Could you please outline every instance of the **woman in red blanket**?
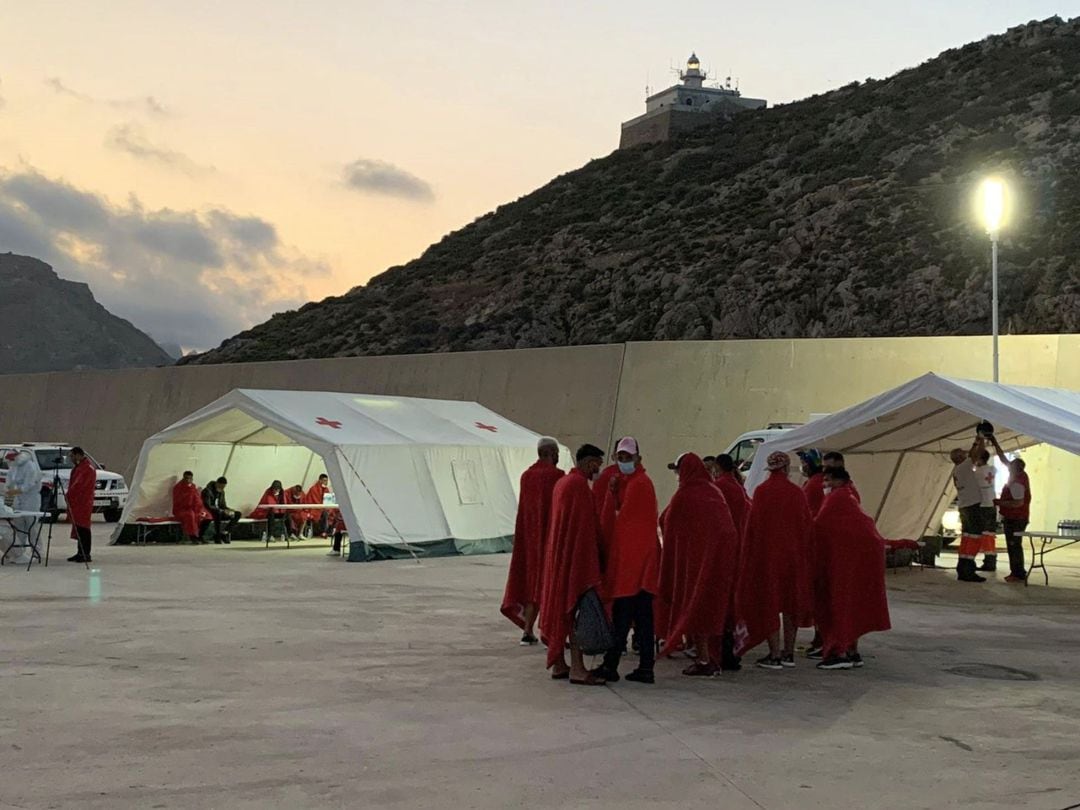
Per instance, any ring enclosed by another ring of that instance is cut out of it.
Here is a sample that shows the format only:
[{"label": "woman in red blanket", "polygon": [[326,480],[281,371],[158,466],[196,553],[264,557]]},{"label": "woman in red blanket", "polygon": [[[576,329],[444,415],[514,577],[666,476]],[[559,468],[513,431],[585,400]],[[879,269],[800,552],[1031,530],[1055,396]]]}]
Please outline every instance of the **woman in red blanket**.
[{"label": "woman in red blanket", "polygon": [[538,460],[521,475],[518,506],[509,571],[501,608],[501,613],[524,631],[520,641],[523,646],[535,645],[538,641],[533,632],[539,608],[545,543],[550,521],[553,491],[556,484],[565,474],[557,465],[559,460],[559,447],[556,439],[545,437],[539,440],[537,450]]},{"label": "woman in red blanket", "polygon": [[714,485],[704,464],[696,454],[686,452],[674,464],[679,477],[679,487],[663,515],[661,525],[664,541],[659,587],[662,599],[670,605],[670,632],[661,655],[665,655],[685,636],[694,639],[698,660],[682,672],[688,676],[713,676],[721,670],[720,650],[722,637],[727,627],[730,596],[734,583],[739,538],[726,500]]},{"label": "woman in red blanket", "polygon": [[746,493],[742,477],[732,457],[727,454],[722,454],[716,457],[716,464],[720,471],[719,476],[715,479],[715,483],[725,497],[740,538],[743,536],[751,502]]},{"label": "woman in red blanket", "polygon": [[877,530],[873,520],[861,509],[850,487],[850,476],[844,468],[827,471],[825,482],[827,494],[814,523],[813,550],[815,565],[815,619],[823,638],[823,659],[817,666],[821,669],[849,669],[863,666],[857,645],[860,637],[871,632],[887,630],[891,628],[884,577],[885,541]]},{"label": "woman in red blanket", "polygon": [[[770,654],[758,662],[759,667],[772,670],[795,667],[794,648],[798,628],[813,626],[812,610],[813,604],[811,558],[812,516],[803,490],[789,479],[790,458],[786,452],[773,452],[767,459],[768,477],[754,492],[745,535],[736,603],[738,654],[742,655],[767,640]],[[783,616],[783,644],[781,648],[781,616]]]}]

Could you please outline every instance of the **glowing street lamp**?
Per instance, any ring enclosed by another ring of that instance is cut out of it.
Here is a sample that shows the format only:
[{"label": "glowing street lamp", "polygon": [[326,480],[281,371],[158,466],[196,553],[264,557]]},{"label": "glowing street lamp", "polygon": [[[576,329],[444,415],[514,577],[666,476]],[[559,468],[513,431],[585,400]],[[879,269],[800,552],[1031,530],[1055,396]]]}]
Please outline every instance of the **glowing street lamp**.
[{"label": "glowing street lamp", "polygon": [[988,178],[981,184],[979,194],[980,212],[985,228],[991,239],[992,247],[992,320],[993,346],[993,382],[999,382],[999,355],[998,340],[999,336],[998,301],[998,241],[1000,230],[1005,218],[1005,204],[1006,190],[1003,182],[996,178]]}]

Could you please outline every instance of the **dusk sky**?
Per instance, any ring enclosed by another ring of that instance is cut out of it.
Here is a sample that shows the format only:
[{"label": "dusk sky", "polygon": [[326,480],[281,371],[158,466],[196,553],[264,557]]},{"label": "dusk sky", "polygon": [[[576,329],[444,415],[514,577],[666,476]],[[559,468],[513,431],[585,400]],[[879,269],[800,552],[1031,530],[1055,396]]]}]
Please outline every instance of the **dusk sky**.
[{"label": "dusk sky", "polygon": [[736,77],[744,94],[784,103],[868,77],[882,78],[955,47],[1030,20],[1080,14],[1080,2],[789,2],[728,4],[641,2],[424,2],[233,0],[212,2],[0,0],[0,250],[32,254],[51,263],[62,277],[88,282],[101,303],[162,341],[204,349],[281,309],[350,289],[390,266],[411,260],[449,231],[615,148],[621,121],[644,112],[644,89],[669,86],[693,49],[714,78]]}]

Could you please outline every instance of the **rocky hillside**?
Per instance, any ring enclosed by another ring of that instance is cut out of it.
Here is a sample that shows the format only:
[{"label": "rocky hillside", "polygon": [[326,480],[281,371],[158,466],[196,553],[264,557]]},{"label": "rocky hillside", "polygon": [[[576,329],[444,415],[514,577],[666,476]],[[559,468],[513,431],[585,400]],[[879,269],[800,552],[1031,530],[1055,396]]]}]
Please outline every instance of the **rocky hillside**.
[{"label": "rocky hillside", "polygon": [[1080,17],[1068,23],[1054,17],[949,52],[885,80],[870,80],[766,111],[745,113],[669,143],[620,151],[587,165],[445,237],[412,263],[391,269],[348,294],[275,317],[194,361],[219,362],[362,354],[406,353],[652,340],[985,333],[990,327],[989,241],[973,222],[972,203],[978,180],[991,171],[1009,180],[1016,200],[1014,216],[1001,241],[1002,329],[1018,333],[1080,331]]},{"label": "rocky hillside", "polygon": [[87,285],[60,279],[50,266],[34,258],[7,253],[0,257],[0,373],[51,371],[88,368],[112,368],[167,365],[173,361],[153,340],[130,323],[111,314],[95,300]]}]

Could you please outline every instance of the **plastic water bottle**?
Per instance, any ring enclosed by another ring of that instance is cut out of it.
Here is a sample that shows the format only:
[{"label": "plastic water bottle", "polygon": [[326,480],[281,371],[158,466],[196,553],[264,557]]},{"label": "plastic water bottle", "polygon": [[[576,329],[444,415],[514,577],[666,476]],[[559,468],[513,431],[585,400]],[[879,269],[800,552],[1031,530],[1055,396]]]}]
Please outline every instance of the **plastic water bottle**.
[{"label": "plastic water bottle", "polygon": [[102,597],[102,586],[100,574],[100,569],[92,568],[89,573],[88,593],[88,597],[91,604],[96,604],[100,602]]}]

